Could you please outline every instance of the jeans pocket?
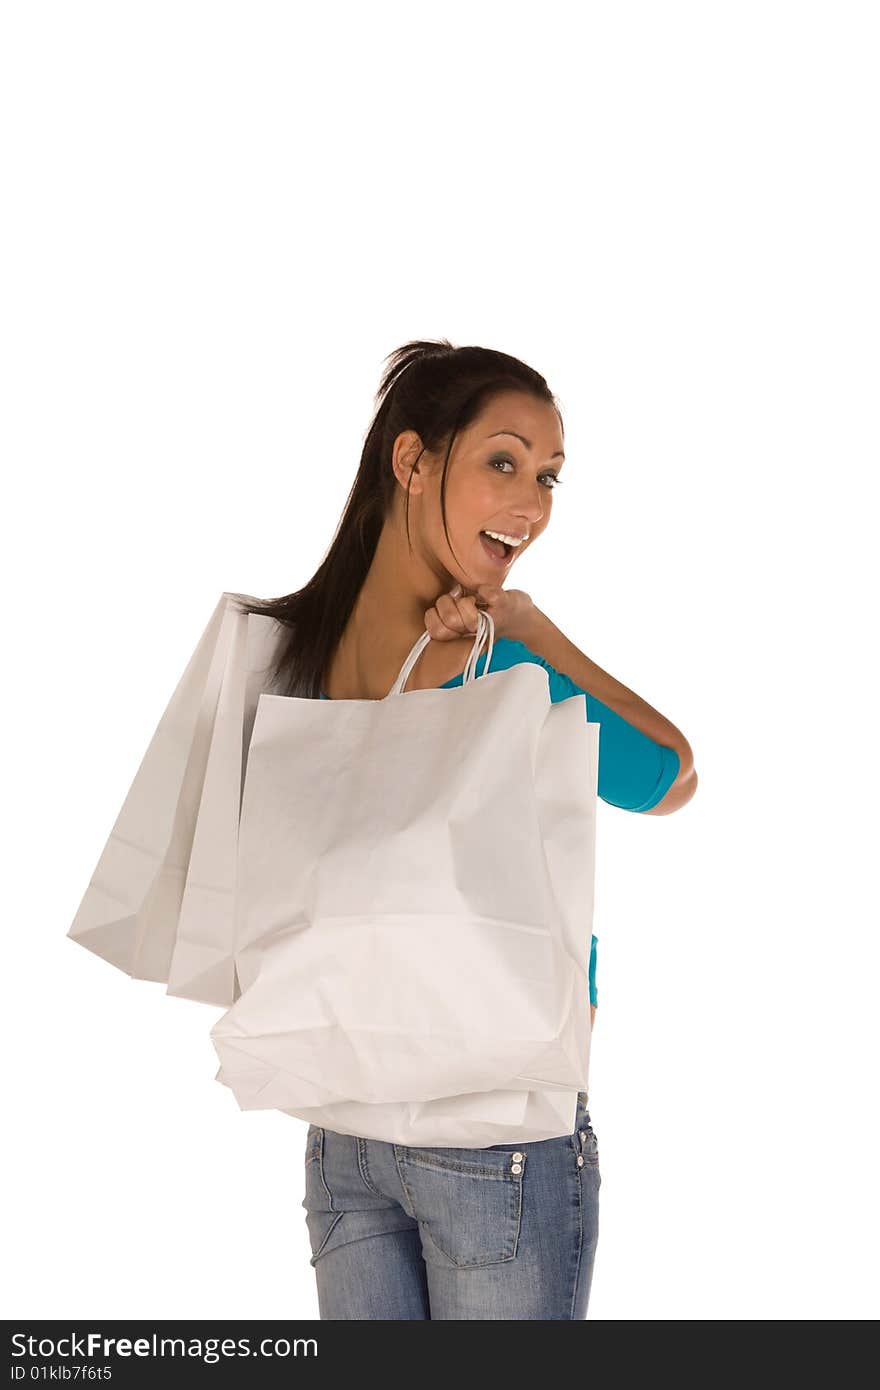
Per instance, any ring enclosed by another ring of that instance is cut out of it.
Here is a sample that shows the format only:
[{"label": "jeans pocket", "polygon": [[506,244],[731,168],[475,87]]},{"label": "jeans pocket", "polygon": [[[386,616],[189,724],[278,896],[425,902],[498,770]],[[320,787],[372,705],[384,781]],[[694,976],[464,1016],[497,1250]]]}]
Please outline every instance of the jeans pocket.
[{"label": "jeans pocket", "polygon": [[459,1267],[476,1267],[510,1261],[516,1257],[520,1233],[527,1153],[479,1149],[429,1149],[404,1146],[398,1152],[398,1169],[415,1218],[419,1221],[425,1259]]},{"label": "jeans pocket", "polygon": [[597,1138],[592,1126],[587,1117],[573,1137],[577,1158],[577,1164],[582,1173],[595,1179],[596,1186],[601,1185],[601,1178]]},{"label": "jeans pocket", "polygon": [[333,1201],[325,1180],[323,1163],[325,1132],[323,1128],[310,1125],[307,1135],[305,1161],[305,1194],[301,1204],[305,1210],[305,1217],[311,1249],[310,1263],[314,1265],[324,1250],[331,1235],[343,1216],[343,1211],[334,1208]]}]

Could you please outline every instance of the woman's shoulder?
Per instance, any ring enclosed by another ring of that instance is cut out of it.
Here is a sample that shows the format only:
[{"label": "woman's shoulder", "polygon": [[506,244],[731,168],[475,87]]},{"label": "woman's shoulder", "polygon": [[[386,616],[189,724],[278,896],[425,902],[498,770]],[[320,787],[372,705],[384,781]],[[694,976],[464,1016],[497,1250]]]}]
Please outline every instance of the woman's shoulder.
[{"label": "woman's shoulder", "polygon": [[[542,666],[548,673],[550,687],[551,699],[555,702],[577,694],[588,694],[567,675],[559,671],[543,657],[520,640],[506,637],[497,637],[494,643],[490,665],[490,671],[503,670],[522,663],[529,662]],[[478,670],[484,669],[483,664],[478,664]],[[481,662],[486,661],[484,652]]]},{"label": "woman's shoulder", "polygon": [[520,640],[502,636],[498,636],[494,639],[491,663],[491,670],[503,669],[525,661],[548,665],[543,659]]}]

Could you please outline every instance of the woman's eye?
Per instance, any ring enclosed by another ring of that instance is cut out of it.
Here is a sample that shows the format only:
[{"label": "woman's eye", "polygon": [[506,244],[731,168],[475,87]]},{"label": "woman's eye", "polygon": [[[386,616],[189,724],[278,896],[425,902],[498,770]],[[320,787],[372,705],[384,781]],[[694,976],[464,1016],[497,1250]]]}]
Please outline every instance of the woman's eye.
[{"label": "woman's eye", "polygon": [[[557,475],[551,472],[541,475],[542,480],[550,480],[544,482],[544,486],[549,490],[553,490],[557,484],[561,482]],[[512,459],[505,457],[497,457],[490,460],[490,465],[494,467],[500,464],[509,464],[514,468],[514,463]]]}]

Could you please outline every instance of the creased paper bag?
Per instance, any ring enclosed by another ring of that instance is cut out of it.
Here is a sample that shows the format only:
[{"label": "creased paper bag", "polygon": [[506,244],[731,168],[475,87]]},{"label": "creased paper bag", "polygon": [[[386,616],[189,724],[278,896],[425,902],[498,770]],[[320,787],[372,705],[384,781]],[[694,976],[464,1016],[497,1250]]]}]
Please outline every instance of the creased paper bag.
[{"label": "creased paper bag", "polygon": [[236,601],[250,596],[223,592],[158,725],[114,825],[67,935],[134,978],[166,983],[168,994],[216,1005],[231,1005],[239,994],[234,965],[234,900],[237,833],[248,743],[260,692],[269,688],[268,671],[280,625],[265,616],[240,613]]},{"label": "creased paper bag", "polygon": [[474,1146],[569,1133],[579,1091],[587,1089],[590,1037],[588,968],[592,926],[599,725],[587,722],[584,695],[552,704],[546,669],[532,662],[466,679],[461,686],[403,692],[398,687],[425,644],[423,633],[386,699],[323,701],[265,693],[260,695],[249,751],[240,822],[236,903],[236,960],[242,994],[210,1031],[222,1067],[216,1079],[232,1089],[242,1109],[272,1108],[332,1129],[398,1143]]}]

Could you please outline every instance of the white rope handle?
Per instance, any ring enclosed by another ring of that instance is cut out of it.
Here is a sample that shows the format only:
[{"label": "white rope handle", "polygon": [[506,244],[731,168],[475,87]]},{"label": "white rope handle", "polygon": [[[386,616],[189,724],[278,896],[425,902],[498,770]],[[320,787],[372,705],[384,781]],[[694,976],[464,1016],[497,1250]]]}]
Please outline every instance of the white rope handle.
[{"label": "white rope handle", "polygon": [[485,610],[477,609],[478,627],[474,643],[463,673],[463,683],[469,683],[478,678],[476,672],[476,665],[487,637],[488,641],[486,660],[482,676],[488,675],[494,643],[494,620],[489,612]]},{"label": "white rope handle", "polygon": [[[475,679],[481,678],[476,676],[476,665],[487,636],[488,644],[486,661],[482,676],[488,675],[494,643],[494,621],[489,611],[477,609],[478,626],[476,636],[463,673],[463,684],[471,683]],[[427,630],[420,635],[404,662],[396,680],[385,698],[403,693],[406,682],[416,662],[431,638]]]}]

